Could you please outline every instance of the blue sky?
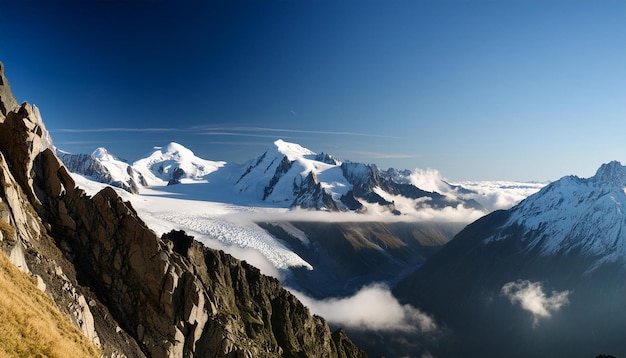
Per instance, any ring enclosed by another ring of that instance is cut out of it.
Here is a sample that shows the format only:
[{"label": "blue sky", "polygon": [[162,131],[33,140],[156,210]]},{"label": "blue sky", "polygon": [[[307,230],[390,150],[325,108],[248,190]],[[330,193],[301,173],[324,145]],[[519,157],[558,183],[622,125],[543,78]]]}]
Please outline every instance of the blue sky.
[{"label": "blue sky", "polygon": [[30,1],[0,0],[0,56],[17,100],[37,104],[58,148],[73,152],[90,152],[102,145],[121,157],[134,161],[155,147],[175,140],[207,159],[241,162],[259,155],[277,138],[299,143],[317,152],[325,151],[343,159],[373,163],[383,168],[435,168],[450,180],[553,180],[565,175],[592,176],[601,163],[616,159],[626,164],[626,1],[531,0],[301,1]]}]

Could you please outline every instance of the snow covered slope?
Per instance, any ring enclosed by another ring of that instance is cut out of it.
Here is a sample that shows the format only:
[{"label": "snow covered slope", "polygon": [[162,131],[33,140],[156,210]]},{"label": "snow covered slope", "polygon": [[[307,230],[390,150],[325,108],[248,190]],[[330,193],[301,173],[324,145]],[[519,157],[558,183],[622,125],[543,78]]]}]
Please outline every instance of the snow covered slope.
[{"label": "snow covered slope", "polygon": [[128,163],[123,160],[119,159],[110,153],[104,148],[97,148],[91,155],[83,154],[71,154],[57,149],[56,154],[63,162],[70,172],[83,175],[95,181],[121,188],[132,193],[138,193],[140,186],[147,185],[142,175],[133,169]]},{"label": "snow covered slope", "polygon": [[[510,217],[505,226],[518,227],[523,231],[522,238],[526,250],[537,250],[543,255],[566,254],[574,253],[598,258],[594,267],[605,262],[626,261],[626,168],[618,162],[614,161],[600,167],[594,177],[583,179],[571,175],[552,183],[536,194],[531,196],[512,209]],[[509,235],[502,233],[488,240],[505,240]]]},{"label": "snow covered slope", "polygon": [[417,187],[407,180],[408,171],[397,171],[393,169],[383,172],[374,165],[339,161],[327,154],[317,154],[296,144],[278,140],[265,153],[256,159],[246,163],[235,185],[240,192],[251,193],[266,202],[281,203],[287,207],[309,208],[333,211],[363,211],[372,210],[393,213],[397,215],[405,214],[424,209],[451,207],[481,210],[482,206],[472,199],[467,200],[462,198],[423,190]]},{"label": "snow covered slope", "polygon": [[342,174],[339,162],[324,154],[318,155],[308,149],[295,144],[277,140],[274,145],[258,158],[245,164],[243,172],[234,185],[240,192],[251,193],[265,201],[275,203],[283,203],[288,207],[295,206],[305,208],[336,210],[345,208],[340,199],[348,192],[351,186]]},{"label": "snow covered slope", "polygon": [[220,161],[210,161],[195,156],[193,152],[185,147],[177,143],[171,142],[165,147],[155,147],[153,152],[145,158],[139,160],[133,163],[133,168],[144,176],[148,185],[176,184],[181,182],[203,180],[205,176],[217,170],[227,163]]},{"label": "snow covered slope", "polygon": [[177,143],[171,143],[164,147],[158,147],[144,158],[137,160],[131,165],[118,159],[103,148],[99,148],[91,155],[70,155],[59,152],[70,171],[89,177],[94,180],[121,187],[136,194],[142,186],[157,187],[180,183],[211,183],[205,192],[213,194],[208,200],[245,205],[337,211],[365,212],[399,216],[422,215],[434,211],[450,210],[458,214],[460,223],[471,221],[495,209],[508,208],[543,185],[539,184],[512,196],[501,195],[517,184],[499,184],[484,193],[484,183],[450,184],[433,169],[411,171],[393,169],[381,170],[375,165],[338,160],[323,152],[318,154],[297,144],[276,140],[261,156],[241,165],[198,158],[192,151]]}]

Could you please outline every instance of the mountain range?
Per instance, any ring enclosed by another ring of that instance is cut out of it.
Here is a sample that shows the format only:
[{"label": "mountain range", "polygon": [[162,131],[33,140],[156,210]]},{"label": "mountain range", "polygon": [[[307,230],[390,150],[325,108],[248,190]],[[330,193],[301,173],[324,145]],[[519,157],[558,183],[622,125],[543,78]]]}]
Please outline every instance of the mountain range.
[{"label": "mountain range", "polygon": [[81,154],[70,154],[57,149],[57,154],[71,172],[83,175],[97,181],[120,187],[135,194],[143,186],[173,185],[182,182],[207,181],[221,186],[220,190],[229,190],[241,196],[245,196],[250,204],[278,207],[310,209],[329,211],[344,211],[365,212],[369,210],[383,211],[397,215],[407,214],[426,208],[463,207],[469,209],[487,211],[476,200],[463,198],[471,191],[442,182],[440,185],[446,186],[446,195],[433,191],[422,190],[410,182],[410,171],[390,169],[384,171],[371,164],[340,161],[330,155],[323,153],[318,154],[295,143],[289,143],[279,139],[261,155],[243,164],[230,164],[220,161],[205,160],[194,155],[192,151],[177,143],[171,143],[164,147],[158,147],[149,155],[130,164],[113,156],[104,148],[98,148],[91,155]]},{"label": "mountain range", "polygon": [[[115,157],[103,148],[99,148],[91,155],[75,155],[56,150],[70,171],[94,180],[116,186],[138,194],[128,196],[144,219],[156,217],[168,227],[189,231],[209,245],[218,240],[228,245],[259,250],[277,268],[281,270],[282,282],[313,297],[322,298],[353,294],[363,286],[376,282],[396,282],[412,268],[416,268],[458,232],[468,220],[434,221],[415,221],[411,215],[403,219],[403,214],[470,206],[467,210],[477,217],[483,214],[483,208],[472,199],[467,200],[420,189],[410,183],[410,172],[394,170],[380,171],[375,166],[349,162],[343,163],[327,154],[317,154],[296,144],[277,140],[265,153],[241,165],[210,161],[199,158],[180,144],[171,143],[130,164]],[[225,202],[231,209],[235,203],[243,206],[233,211],[233,216],[242,217],[241,212],[250,207],[296,211],[306,209],[299,217],[277,214],[261,215],[246,224],[221,217],[207,218],[205,214],[194,214],[190,211],[208,212],[213,210],[210,204],[201,209],[206,202]],[[155,201],[155,194],[143,197],[140,192],[160,188],[159,195],[183,196],[196,201],[181,205],[152,202],[144,209],[145,201]],[[313,219],[317,212],[353,212],[356,216],[341,220]],[[393,196],[387,192],[397,193],[394,198],[410,203],[399,208],[383,198]],[[451,191],[463,191],[442,181],[439,185],[446,186]],[[282,257],[277,259],[277,249]]]}]

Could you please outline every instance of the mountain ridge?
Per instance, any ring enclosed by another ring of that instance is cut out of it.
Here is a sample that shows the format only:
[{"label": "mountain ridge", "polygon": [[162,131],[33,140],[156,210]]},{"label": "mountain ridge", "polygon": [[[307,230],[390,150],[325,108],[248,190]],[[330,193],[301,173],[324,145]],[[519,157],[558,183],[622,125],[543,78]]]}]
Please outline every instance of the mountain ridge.
[{"label": "mountain ridge", "polygon": [[622,208],[626,203],[624,167],[616,161],[601,165],[595,176],[584,179],[569,175],[548,185],[510,209],[495,211],[467,226],[421,267],[398,284],[393,291],[401,301],[420,307],[448,325],[451,333],[446,344],[432,349],[441,356],[455,356],[468,351],[487,357],[501,356],[503,351],[512,357],[545,356],[594,356],[602,352],[613,352],[618,356],[626,354],[626,347],[618,334],[626,329],[626,260],[624,256],[625,236],[622,229],[626,220]]},{"label": "mountain ridge", "polygon": [[[440,184],[450,188],[446,194],[418,189],[409,179],[410,172],[393,169],[382,171],[372,164],[365,164],[339,160],[323,152],[318,154],[295,143],[290,143],[278,139],[263,154],[241,165],[210,161],[195,157],[190,150],[176,143],[176,147],[194,157],[195,165],[184,164],[190,160],[177,161],[175,152],[158,149],[147,157],[134,162],[130,170],[137,173],[140,183],[150,185],[176,184],[185,176],[188,183],[198,182],[221,183],[225,190],[233,190],[233,195],[246,195],[254,200],[278,207],[310,209],[328,211],[346,211],[365,212],[372,205],[372,209],[385,211],[397,215],[409,214],[427,208],[461,207],[487,212],[476,200],[453,194],[458,189],[444,182]],[[105,175],[94,175],[71,162],[72,157],[60,156],[73,172],[85,175],[97,181],[106,182],[102,179]],[[402,209],[395,206],[395,196],[408,203]],[[130,180],[108,180],[112,186]]]},{"label": "mountain ridge", "polygon": [[[505,225],[510,226],[517,225],[524,229],[522,241],[527,244],[527,250],[537,249],[546,256],[579,250],[581,254],[600,258],[589,269],[596,267],[606,261],[619,261],[626,262],[626,217],[623,210],[626,206],[626,194],[624,190],[626,183],[626,169],[617,160],[602,165],[593,177],[582,179],[575,176],[568,176],[549,185],[538,193],[528,198],[512,209],[510,218]],[[506,236],[489,238],[489,240],[497,240],[506,239]]]}]

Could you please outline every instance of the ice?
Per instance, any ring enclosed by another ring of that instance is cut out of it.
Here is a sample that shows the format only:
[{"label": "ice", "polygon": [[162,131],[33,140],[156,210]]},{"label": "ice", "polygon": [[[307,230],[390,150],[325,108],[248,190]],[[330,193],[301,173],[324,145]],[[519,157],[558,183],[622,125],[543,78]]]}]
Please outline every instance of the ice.
[{"label": "ice", "polygon": [[[174,229],[179,230],[184,230],[193,235],[199,241],[210,247],[224,248],[228,253],[230,248],[253,250],[259,253],[277,269],[285,269],[291,267],[304,267],[308,269],[314,269],[311,265],[287,248],[280,242],[254,223],[254,215],[241,215],[262,213],[267,215],[285,212],[287,210],[268,207],[255,207],[221,203],[213,201],[197,200],[208,198],[205,190],[208,185],[200,183],[174,186],[146,188],[139,194],[134,195],[116,188],[117,193],[126,201],[130,201],[143,221],[159,235]],[[106,186],[76,174],[72,174],[76,184],[89,195],[94,195]],[[235,257],[241,258],[241,251],[233,250]],[[274,274],[265,270],[265,274]],[[179,191],[170,191],[175,188]]]}]

